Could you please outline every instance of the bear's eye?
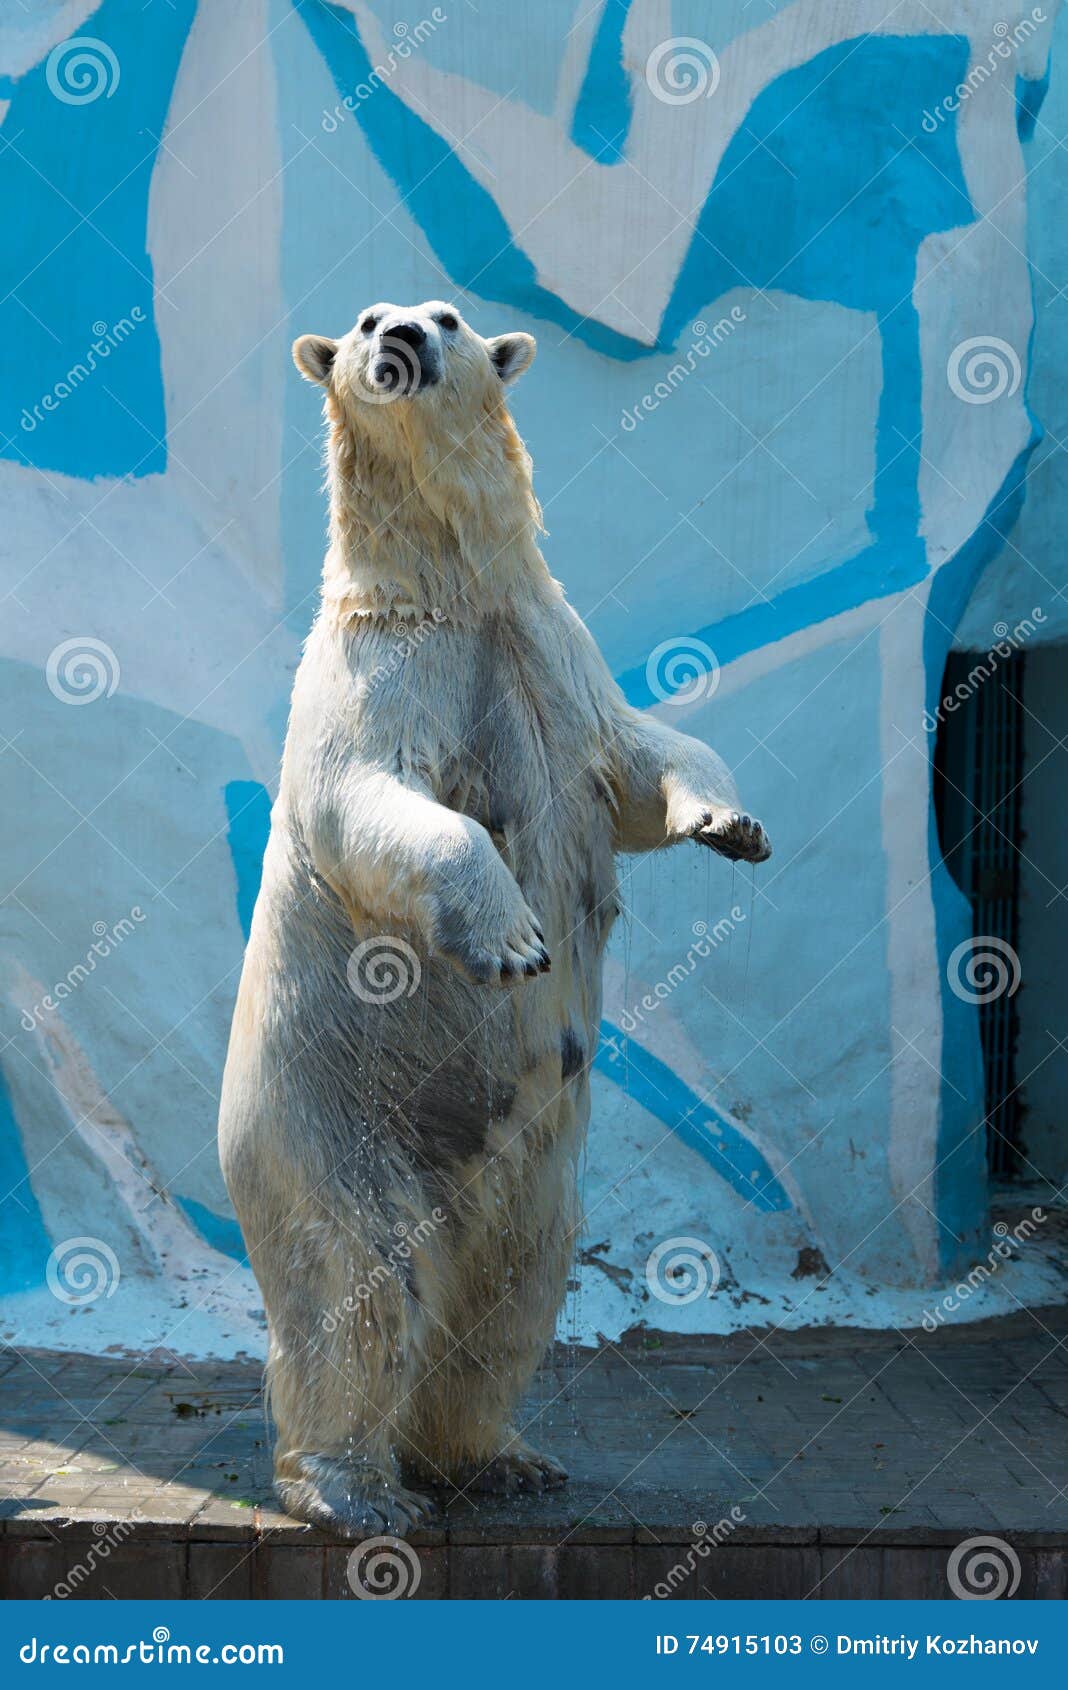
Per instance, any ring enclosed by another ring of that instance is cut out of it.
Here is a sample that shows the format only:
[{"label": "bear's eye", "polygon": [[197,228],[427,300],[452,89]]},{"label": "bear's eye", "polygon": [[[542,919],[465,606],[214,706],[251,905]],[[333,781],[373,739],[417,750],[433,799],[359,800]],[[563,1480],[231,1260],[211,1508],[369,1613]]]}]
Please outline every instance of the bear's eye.
[{"label": "bear's eye", "polygon": [[362,334],[367,335],[373,332],[378,322],[378,318],[372,315],[364,319],[360,326]]},{"label": "bear's eye", "polygon": [[458,319],[454,314],[446,312],[437,316],[436,320],[440,327],[448,331],[455,331],[458,327]]}]

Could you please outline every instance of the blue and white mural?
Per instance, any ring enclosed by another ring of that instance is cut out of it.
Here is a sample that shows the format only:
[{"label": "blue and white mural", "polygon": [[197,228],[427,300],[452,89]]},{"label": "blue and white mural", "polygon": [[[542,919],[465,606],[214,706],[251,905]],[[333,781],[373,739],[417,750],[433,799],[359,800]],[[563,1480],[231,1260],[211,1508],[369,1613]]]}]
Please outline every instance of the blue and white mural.
[{"label": "blue and white mural", "polygon": [[[218,1085],[300,642],[315,605],[324,531],[318,409],[288,359],[297,332],[343,333],[368,300],[453,297],[481,332],[531,331],[540,353],[515,402],[550,529],[546,552],[631,700],[717,745],[776,841],[768,867],[734,872],[702,853],[626,864],[627,916],[611,958],[584,1188],[587,1222],[567,1328],[583,1339],[647,1323],[685,1331],[832,1319],[864,1324],[916,1321],[933,1292],[988,1246],[976,995],[967,986],[970,911],[941,863],[931,807],[932,726],[946,654],[979,574],[1017,518],[1037,428],[1025,402],[1031,337],[1025,146],[1045,94],[1054,0],[1018,13],[997,0],[875,2],[627,0],[406,4],[389,0],[48,0],[0,23],[0,181],[5,229],[0,315],[5,832],[0,1120],[0,1333],[21,1342],[227,1354],[261,1347],[261,1317],[214,1155]],[[646,1268],[664,1243],[697,1240],[715,1266],[715,1295],[658,1297]],[[993,1283],[972,1300],[976,1314],[1049,1294],[1040,1265],[1014,1264],[1016,1293]]]}]

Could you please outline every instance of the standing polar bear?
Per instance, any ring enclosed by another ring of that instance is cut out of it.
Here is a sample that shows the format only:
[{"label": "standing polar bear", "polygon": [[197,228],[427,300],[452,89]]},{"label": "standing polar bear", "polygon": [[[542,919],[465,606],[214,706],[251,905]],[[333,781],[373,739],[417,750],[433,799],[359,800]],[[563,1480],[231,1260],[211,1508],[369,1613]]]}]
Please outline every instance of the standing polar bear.
[{"label": "standing polar bear", "polygon": [[578,1224],[575,1164],[589,1112],[588,1069],[599,1029],[602,954],[618,907],[614,855],[695,839],[733,860],[761,861],[771,853],[761,825],[739,811],[730,775],[710,749],[629,708],[540,553],[530,461],[506,406],[505,389],[531,364],[535,342],[521,332],[481,339],[450,305],[372,306],[341,340],[305,334],[292,349],[300,374],[323,388],[329,431],[330,538],[319,610],[296,677],[279,790],[232,1028],[221,1103],[221,1161],[267,1309],[277,1491],[290,1513],[351,1536],[405,1531],[433,1512],[422,1485],[535,1490],[564,1482],[563,1469],[525,1444],[514,1422],[519,1400],[554,1333]]}]

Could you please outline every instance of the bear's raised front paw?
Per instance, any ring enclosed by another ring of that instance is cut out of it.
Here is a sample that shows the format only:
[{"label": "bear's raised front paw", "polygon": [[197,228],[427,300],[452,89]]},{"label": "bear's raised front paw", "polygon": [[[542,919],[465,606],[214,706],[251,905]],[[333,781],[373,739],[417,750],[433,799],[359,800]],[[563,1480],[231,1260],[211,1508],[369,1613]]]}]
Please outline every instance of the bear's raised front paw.
[{"label": "bear's raised front paw", "polygon": [[719,807],[707,810],[693,831],[693,837],[731,861],[762,862],[768,859],[772,853],[770,842],[761,823],[746,813]]},{"label": "bear's raised front paw", "polygon": [[551,964],[541,927],[529,907],[524,904],[507,918],[495,924],[451,914],[440,919],[434,937],[434,948],[446,957],[470,979],[480,985],[508,984],[516,980],[549,972]]},{"label": "bear's raised front paw", "polygon": [[276,1492],[286,1512],[317,1527],[353,1539],[384,1535],[402,1536],[436,1517],[437,1507],[428,1497],[403,1487],[393,1475],[371,1465],[324,1456],[301,1456],[296,1463],[300,1476],[276,1478]]},{"label": "bear's raised front paw", "polygon": [[515,1442],[506,1451],[481,1464],[472,1461],[457,1477],[457,1483],[461,1488],[479,1492],[510,1494],[521,1492],[540,1492],[561,1487],[568,1481],[567,1471],[554,1459],[535,1450],[525,1443]]}]

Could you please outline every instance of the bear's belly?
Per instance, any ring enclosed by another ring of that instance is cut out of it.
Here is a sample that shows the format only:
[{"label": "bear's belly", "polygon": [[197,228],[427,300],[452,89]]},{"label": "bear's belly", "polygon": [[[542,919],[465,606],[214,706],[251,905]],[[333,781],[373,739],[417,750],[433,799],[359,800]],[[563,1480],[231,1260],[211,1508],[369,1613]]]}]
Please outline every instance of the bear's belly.
[{"label": "bear's belly", "polygon": [[588,1066],[595,1051],[600,1017],[602,955],[618,904],[609,810],[581,778],[524,804],[521,781],[496,780],[464,811],[486,825],[543,927],[552,961],[551,973],[505,986],[474,985],[445,959],[430,956],[409,930],[376,921],[355,925],[335,893],[321,881],[309,897],[309,865],[283,830],[273,834],[242,983],[240,1024],[245,1030],[231,1052],[235,1080],[244,1068],[248,1084],[240,1089],[304,1155],[308,1128],[313,1122],[323,1163],[357,1189],[379,1185],[398,1148],[409,1165],[435,1177],[510,1149],[510,1157],[536,1155],[546,1139],[568,1138],[586,1122]]}]

